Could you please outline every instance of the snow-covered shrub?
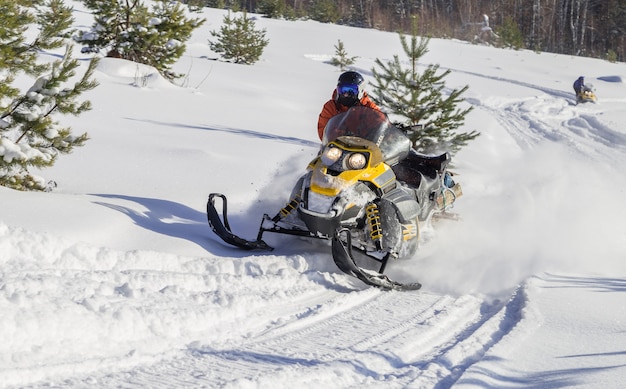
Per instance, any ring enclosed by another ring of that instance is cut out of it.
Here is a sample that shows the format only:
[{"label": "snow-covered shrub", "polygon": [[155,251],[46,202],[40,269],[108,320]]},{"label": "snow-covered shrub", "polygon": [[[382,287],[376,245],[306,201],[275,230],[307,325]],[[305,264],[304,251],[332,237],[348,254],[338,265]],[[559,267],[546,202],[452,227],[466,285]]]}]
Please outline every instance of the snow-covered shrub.
[{"label": "snow-covered shrub", "polygon": [[95,22],[89,31],[81,31],[73,38],[78,42],[84,44],[82,52],[96,52],[105,51],[105,55],[112,57],[121,58],[152,66],[168,79],[172,79],[182,76],[171,71],[172,65],[181,57],[186,48],[184,43],[190,38],[193,30],[204,23],[204,19],[186,17],[186,7],[179,2],[155,0],[150,8],[140,0],[84,0],[85,5],[94,12]]}]

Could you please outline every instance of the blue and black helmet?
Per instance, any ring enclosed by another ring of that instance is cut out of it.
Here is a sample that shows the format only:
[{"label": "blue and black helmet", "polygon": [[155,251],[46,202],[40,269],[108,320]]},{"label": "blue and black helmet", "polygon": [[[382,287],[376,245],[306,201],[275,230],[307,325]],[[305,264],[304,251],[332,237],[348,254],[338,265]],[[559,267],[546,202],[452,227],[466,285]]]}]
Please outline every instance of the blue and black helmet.
[{"label": "blue and black helmet", "polygon": [[337,92],[336,97],[336,101],[341,104],[347,106],[353,106],[357,104],[364,95],[365,84],[365,80],[362,75],[354,71],[348,71],[341,74],[338,80],[336,90]]}]

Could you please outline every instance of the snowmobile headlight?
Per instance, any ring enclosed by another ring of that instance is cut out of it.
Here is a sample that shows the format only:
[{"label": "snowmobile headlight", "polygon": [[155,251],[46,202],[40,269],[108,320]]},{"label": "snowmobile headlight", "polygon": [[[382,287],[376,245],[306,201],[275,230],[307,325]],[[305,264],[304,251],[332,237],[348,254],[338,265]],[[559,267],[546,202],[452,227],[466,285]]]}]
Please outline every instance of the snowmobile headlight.
[{"label": "snowmobile headlight", "polygon": [[342,155],[342,150],[336,147],[327,147],[323,152],[321,156],[321,160],[326,166],[330,166],[337,162]]},{"label": "snowmobile headlight", "polygon": [[353,153],[348,157],[346,162],[349,169],[357,170],[362,169],[366,166],[367,162],[367,159],[365,155],[361,153]]}]

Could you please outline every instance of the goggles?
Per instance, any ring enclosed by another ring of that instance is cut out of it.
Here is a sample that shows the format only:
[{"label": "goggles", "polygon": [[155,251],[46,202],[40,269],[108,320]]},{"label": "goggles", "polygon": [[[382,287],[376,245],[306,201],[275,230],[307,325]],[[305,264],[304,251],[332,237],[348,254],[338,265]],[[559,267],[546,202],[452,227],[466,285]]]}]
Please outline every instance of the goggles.
[{"label": "goggles", "polygon": [[359,93],[359,89],[358,85],[352,84],[342,84],[338,85],[337,90],[338,94],[345,97],[357,97]]}]

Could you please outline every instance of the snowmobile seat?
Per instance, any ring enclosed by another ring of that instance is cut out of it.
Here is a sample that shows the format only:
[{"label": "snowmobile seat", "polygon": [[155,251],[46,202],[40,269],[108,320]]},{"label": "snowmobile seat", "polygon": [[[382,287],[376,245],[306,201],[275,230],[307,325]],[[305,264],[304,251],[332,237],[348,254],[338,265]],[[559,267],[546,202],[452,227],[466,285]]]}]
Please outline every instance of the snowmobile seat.
[{"label": "snowmobile seat", "polygon": [[451,159],[451,155],[447,152],[439,155],[426,155],[418,153],[413,150],[412,149],[407,158],[402,162],[407,161],[410,165],[428,166],[434,169],[439,173],[443,173]]},{"label": "snowmobile seat", "polygon": [[392,168],[398,180],[402,181],[413,187],[419,187],[422,175],[434,180],[438,175],[442,175],[451,159],[450,154],[447,152],[435,156],[420,154],[411,149],[411,151],[408,156],[403,160]]}]

